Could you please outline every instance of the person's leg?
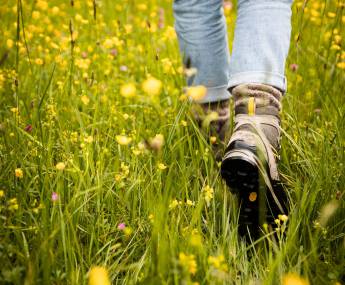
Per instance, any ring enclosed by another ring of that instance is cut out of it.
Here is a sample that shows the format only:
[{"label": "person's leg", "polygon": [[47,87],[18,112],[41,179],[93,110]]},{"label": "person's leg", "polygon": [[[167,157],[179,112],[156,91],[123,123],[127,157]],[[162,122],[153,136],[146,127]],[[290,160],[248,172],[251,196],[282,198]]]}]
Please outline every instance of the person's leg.
[{"label": "person's leg", "polygon": [[273,86],[284,92],[286,91],[286,80],[284,75],[285,63],[290,44],[291,24],[291,8],[292,0],[238,0],[238,10],[233,47],[230,64],[230,74],[229,87],[230,89],[240,84],[251,83],[259,83]]},{"label": "person's leg", "polygon": [[175,0],[173,5],[175,21],[175,29],[177,33],[181,52],[183,57],[184,65],[188,68],[195,68],[197,71],[196,75],[189,77],[187,81],[189,86],[204,85],[207,89],[207,95],[198,102],[201,103],[207,103],[220,101],[229,99],[230,95],[227,89],[229,78],[229,52],[225,18],[223,14],[222,0]]},{"label": "person's leg", "polygon": [[196,70],[196,74],[187,77],[187,83],[188,87],[202,85],[207,88],[206,96],[197,101],[195,99],[192,110],[193,115],[203,132],[213,140],[215,154],[217,159],[221,159],[222,149],[223,145],[226,140],[229,127],[230,110],[229,109],[229,101],[230,93],[228,92],[229,70],[229,59],[230,59],[225,18],[223,12],[223,0],[175,0],[173,5],[175,21],[175,29],[177,33],[183,62],[186,69]]},{"label": "person's leg", "polygon": [[[272,223],[278,214],[286,213],[286,194],[278,188],[279,177],[277,169],[277,161],[280,145],[280,122],[281,98],[286,89],[286,82],[284,74],[285,62],[290,43],[291,23],[291,8],[292,0],[238,0],[238,12],[233,49],[230,65],[230,74],[229,87],[234,98],[235,108],[235,129],[228,145],[222,162],[221,173],[228,185],[238,193],[241,201],[240,220],[240,233],[246,234],[248,228],[255,235],[259,226],[266,222]],[[265,191],[260,185],[260,181],[266,183]]]}]

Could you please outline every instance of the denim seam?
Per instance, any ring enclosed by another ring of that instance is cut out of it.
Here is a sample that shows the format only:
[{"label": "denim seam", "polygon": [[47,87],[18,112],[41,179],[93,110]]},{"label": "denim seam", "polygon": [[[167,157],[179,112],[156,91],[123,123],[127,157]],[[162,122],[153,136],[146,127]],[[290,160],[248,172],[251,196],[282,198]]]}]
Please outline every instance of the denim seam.
[{"label": "denim seam", "polygon": [[[253,71],[249,72],[241,72],[230,75],[230,78],[228,84],[228,88],[233,87],[236,85],[240,84],[249,83],[258,83],[269,84],[274,86],[280,89],[285,92],[287,88],[287,81],[286,77],[280,74],[276,73],[269,72],[263,71]],[[269,75],[269,81],[267,78]]]}]

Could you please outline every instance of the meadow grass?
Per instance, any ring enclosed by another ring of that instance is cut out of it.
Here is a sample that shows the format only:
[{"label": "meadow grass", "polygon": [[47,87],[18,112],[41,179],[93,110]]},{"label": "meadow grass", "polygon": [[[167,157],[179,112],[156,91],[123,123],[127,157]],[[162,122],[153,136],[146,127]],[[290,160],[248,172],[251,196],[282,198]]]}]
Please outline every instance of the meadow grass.
[{"label": "meadow grass", "polygon": [[[282,150],[280,168],[292,208],[288,222],[277,225],[277,235],[269,232],[259,241],[248,243],[239,240],[237,232],[238,204],[219,176],[219,164],[214,160],[209,138],[203,136],[190,116],[190,104],[182,90],[185,85],[172,18],[171,1],[146,0],[138,1],[114,1],[4,0],[0,5],[1,30],[0,65],[0,284],[87,284],[89,269],[96,265],[106,267],[113,284],[283,284],[345,284],[344,127],[345,50],[344,43],[345,3],[341,1],[294,1],[293,32],[287,67],[288,91],[284,98]],[[232,39],[236,12],[234,2],[233,9],[228,4],[225,12],[229,26],[229,37]],[[293,277],[302,283],[293,283]]]}]

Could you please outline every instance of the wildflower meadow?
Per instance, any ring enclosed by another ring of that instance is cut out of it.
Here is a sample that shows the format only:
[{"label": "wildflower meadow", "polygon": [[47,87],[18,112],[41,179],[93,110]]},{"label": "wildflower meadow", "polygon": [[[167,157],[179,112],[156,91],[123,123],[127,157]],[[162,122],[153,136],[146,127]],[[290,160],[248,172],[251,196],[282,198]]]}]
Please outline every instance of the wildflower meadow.
[{"label": "wildflower meadow", "polygon": [[[200,86],[185,91],[185,78],[192,70],[184,69],[181,62],[172,13],[172,0],[1,0],[0,6],[0,284],[81,284],[98,285],[121,284],[267,284],[298,285],[328,284],[335,285],[345,284],[345,111],[345,32],[345,2],[341,0],[295,0],[293,7],[293,32],[287,66],[288,90],[283,99],[282,125],[283,129],[281,157],[279,167],[291,208],[290,214],[277,217],[273,228],[263,227],[262,238],[243,242],[237,232],[239,207],[236,196],[232,195],[219,174],[219,162],[214,158],[213,149],[219,143],[216,137],[207,137],[198,127],[191,115],[191,97],[198,99],[204,95],[206,87]],[[229,39],[233,38],[236,16],[236,2],[224,1],[224,11],[228,25]]]}]

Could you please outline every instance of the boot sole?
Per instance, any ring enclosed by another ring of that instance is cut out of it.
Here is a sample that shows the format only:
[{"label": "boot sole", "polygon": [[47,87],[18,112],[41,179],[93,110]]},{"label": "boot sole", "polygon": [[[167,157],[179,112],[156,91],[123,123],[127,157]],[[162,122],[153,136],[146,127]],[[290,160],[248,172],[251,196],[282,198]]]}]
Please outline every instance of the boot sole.
[{"label": "boot sole", "polygon": [[287,214],[287,195],[279,183],[271,183],[274,192],[280,204],[283,205],[283,212],[276,203],[271,192],[265,182],[257,164],[257,158],[255,154],[246,149],[236,149],[228,152],[223,159],[221,166],[221,175],[232,192],[236,194],[239,198],[240,207],[239,220],[239,235],[246,237],[249,235],[252,239],[256,239],[261,235],[260,227],[265,223],[274,225],[274,219],[280,214]]}]

